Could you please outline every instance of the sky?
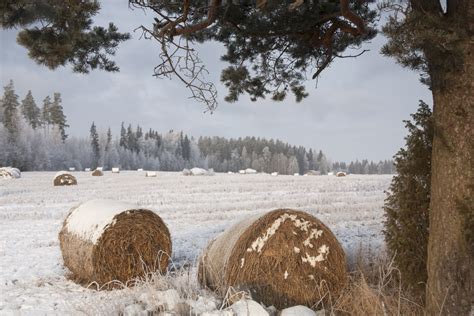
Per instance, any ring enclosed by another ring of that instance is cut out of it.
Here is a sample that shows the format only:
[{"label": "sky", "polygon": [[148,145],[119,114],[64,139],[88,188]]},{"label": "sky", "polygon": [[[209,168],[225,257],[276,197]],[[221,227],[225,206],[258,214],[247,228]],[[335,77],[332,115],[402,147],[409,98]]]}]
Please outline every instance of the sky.
[{"label": "sky", "polygon": [[30,89],[39,107],[45,96],[58,92],[62,94],[63,105],[70,127],[67,132],[73,136],[87,136],[92,120],[102,132],[111,126],[113,134],[117,135],[122,121],[163,132],[171,130],[182,131],[193,136],[220,136],[232,138],[251,136],[279,139],[291,144],[324,151],[332,161],[349,161],[359,159],[380,160],[389,159],[403,146],[406,133],[403,122],[416,110],[420,99],[431,105],[432,98],[428,88],[420,83],[418,74],[396,64],[394,60],[380,55],[379,50],[387,40],[380,35],[361,48],[371,50],[358,58],[339,59],[323,72],[318,81],[307,81],[308,97],[298,104],[290,95],[283,103],[264,99],[253,102],[246,96],[242,96],[237,103],[225,103],[226,88],[219,82],[220,71],[227,65],[219,60],[224,48],[216,43],[208,43],[198,47],[199,54],[210,72],[209,79],[216,83],[219,95],[219,106],[213,114],[206,113],[203,105],[190,98],[187,89],[176,80],[158,79],[152,76],[154,66],[158,64],[159,45],[155,42],[140,38],[140,32],[133,32],[140,24],[149,25],[153,16],[137,9],[131,10],[127,1],[104,0],[100,14],[95,17],[95,24],[106,26],[108,22],[114,22],[121,32],[131,32],[132,39],[121,44],[114,59],[120,68],[120,73],[94,71],[87,75],[73,73],[69,65],[52,71],[28,58],[26,49],[16,44],[16,30],[0,30],[0,82],[3,87],[12,79],[21,101]]}]

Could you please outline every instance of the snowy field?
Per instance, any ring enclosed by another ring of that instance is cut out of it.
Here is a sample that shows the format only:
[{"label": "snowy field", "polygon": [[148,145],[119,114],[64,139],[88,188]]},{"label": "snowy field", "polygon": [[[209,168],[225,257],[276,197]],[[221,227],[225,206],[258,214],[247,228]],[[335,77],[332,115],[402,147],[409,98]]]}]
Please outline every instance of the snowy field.
[{"label": "snowy field", "polygon": [[[384,191],[389,187],[391,176],[352,175],[342,178],[331,176],[286,176],[223,174],[212,176],[184,176],[180,173],[159,172],[157,177],[146,178],[144,172],[126,171],[119,174],[106,173],[104,177],[93,177],[87,172],[75,172],[79,185],[70,187],[53,187],[52,180],[55,172],[24,172],[21,179],[9,180],[0,180],[0,314],[36,315],[41,314],[115,314],[126,306],[134,303],[140,289],[97,292],[77,285],[66,279],[58,239],[58,232],[69,209],[80,202],[96,198],[105,198],[130,202],[157,212],[169,227],[173,243],[173,263],[178,266],[195,266],[196,259],[209,240],[235,222],[248,216],[279,208],[292,208],[309,212],[320,219],[333,230],[350,257],[362,246],[377,249],[383,246],[382,228]],[[209,297],[195,297],[196,312],[215,309],[220,304]],[[192,268],[188,276],[191,283],[196,282]]]}]

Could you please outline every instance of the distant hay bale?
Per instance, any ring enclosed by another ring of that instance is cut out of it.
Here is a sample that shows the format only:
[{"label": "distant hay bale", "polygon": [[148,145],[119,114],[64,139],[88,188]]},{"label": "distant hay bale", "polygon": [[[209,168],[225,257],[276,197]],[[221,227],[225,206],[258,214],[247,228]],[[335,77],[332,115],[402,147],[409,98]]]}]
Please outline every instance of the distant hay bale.
[{"label": "distant hay bale", "polygon": [[272,171],[271,176],[277,176],[280,174],[277,172],[273,172]]},{"label": "distant hay bale", "polygon": [[145,170],[142,168],[137,169],[138,172],[142,172]]},{"label": "distant hay bale", "polygon": [[71,278],[84,286],[96,281],[99,286],[109,289],[117,287],[117,283],[106,284],[112,281],[118,281],[128,285],[133,285],[133,280],[144,276],[148,273],[158,271],[163,274],[167,269],[171,253],[171,238],[167,227],[160,217],[152,211],[140,208],[135,205],[111,200],[92,200],[72,208],[69,214],[64,221],[59,236],[60,246],[65,265],[72,273]]},{"label": "distant hay bale", "polygon": [[246,173],[245,170],[239,170],[239,174],[245,174]]},{"label": "distant hay bale", "polygon": [[196,168],[192,168],[190,171],[193,176],[206,175],[208,174],[208,171],[202,168],[200,168],[194,167]]},{"label": "distant hay bale", "polygon": [[14,179],[21,178],[21,173],[19,169],[11,167],[3,167],[1,168],[0,169],[0,178],[10,179]]},{"label": "distant hay bale", "polygon": [[86,172],[90,172],[91,170],[91,168],[85,168],[84,171]]},{"label": "distant hay bale", "polygon": [[53,180],[53,182],[54,186],[64,186],[77,185],[77,180],[74,176],[69,173],[65,171],[61,171],[57,173],[56,174]]},{"label": "distant hay bale", "polygon": [[245,174],[255,174],[258,172],[254,169],[249,168],[245,169]]},{"label": "distant hay bale", "polygon": [[338,177],[345,177],[347,174],[344,172],[337,172],[336,175]]},{"label": "distant hay bale", "polygon": [[76,169],[74,167],[70,167],[69,170],[70,172],[74,172]]},{"label": "distant hay bale", "polygon": [[111,169],[112,173],[120,173],[120,169],[117,167]]},{"label": "distant hay bale", "polygon": [[103,168],[104,167],[97,167],[96,170],[103,171],[104,171]]},{"label": "distant hay bale", "polygon": [[97,169],[92,172],[92,176],[102,176],[104,175],[102,171],[98,169]]},{"label": "distant hay bale", "polygon": [[293,176],[300,176],[300,174],[298,173],[294,173]]},{"label": "distant hay bale", "polygon": [[269,306],[273,305],[279,309],[296,305],[312,306],[315,304],[337,298],[347,281],[346,263],[344,251],[333,233],[318,219],[304,212],[286,209],[280,209],[258,216],[246,219],[229,228],[210,242],[199,260],[198,279],[201,285],[217,291],[222,296],[230,286],[239,291],[249,291],[255,300]]},{"label": "distant hay bale", "polygon": [[208,170],[201,168],[193,167],[195,168],[189,169],[183,169],[182,173],[186,176],[211,176],[215,175],[214,172],[214,170],[212,168]]},{"label": "distant hay bale", "polygon": [[321,175],[321,172],[320,171],[312,170],[308,170],[305,174],[305,175],[312,176],[316,176]]},{"label": "distant hay bale", "polygon": [[157,173],[153,171],[147,171],[145,175],[147,177],[157,177]]}]

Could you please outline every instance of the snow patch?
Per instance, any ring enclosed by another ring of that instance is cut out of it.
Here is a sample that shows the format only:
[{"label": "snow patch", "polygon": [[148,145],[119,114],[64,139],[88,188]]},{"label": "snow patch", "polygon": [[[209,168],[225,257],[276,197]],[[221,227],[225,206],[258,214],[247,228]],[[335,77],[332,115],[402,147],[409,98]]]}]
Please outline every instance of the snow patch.
[{"label": "snow patch", "polygon": [[296,306],[290,307],[282,310],[280,314],[280,316],[316,316],[316,313],[308,307],[300,305],[298,305]]},{"label": "snow patch", "polygon": [[303,242],[303,245],[307,247],[313,248],[313,246],[311,243],[311,239],[317,239],[323,234],[323,230],[313,229],[312,229],[310,234],[308,238]]},{"label": "snow patch", "polygon": [[81,204],[73,209],[69,217],[67,218],[66,227],[68,231],[85,240],[96,244],[99,239],[106,228],[115,224],[114,217],[120,213],[138,208],[138,205],[111,200],[92,200]]},{"label": "snow patch", "polygon": [[269,314],[261,305],[256,302],[252,300],[240,300],[232,305],[229,309],[231,309],[233,312],[235,316],[269,316]]},{"label": "snow patch", "polygon": [[305,253],[306,256],[301,258],[303,263],[308,263],[313,267],[315,267],[317,262],[321,262],[325,260],[326,260],[327,257],[329,252],[329,247],[326,245],[322,245],[318,250],[318,256],[311,256],[307,253]]},{"label": "snow patch", "polygon": [[290,218],[294,221],[296,219],[296,215],[289,215],[288,213],[284,213],[278,218],[272,224],[263,235],[264,236],[259,237],[252,243],[251,247],[247,249],[247,252],[257,251],[259,254],[270,237],[274,235],[278,229],[286,220]]}]

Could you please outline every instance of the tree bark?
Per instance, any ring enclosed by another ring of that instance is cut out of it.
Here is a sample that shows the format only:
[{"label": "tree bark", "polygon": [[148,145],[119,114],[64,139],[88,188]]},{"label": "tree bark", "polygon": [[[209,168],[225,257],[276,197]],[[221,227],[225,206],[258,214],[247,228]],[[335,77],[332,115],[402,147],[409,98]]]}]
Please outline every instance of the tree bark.
[{"label": "tree bark", "polygon": [[[432,74],[434,109],[433,108],[435,134],[433,139],[430,219],[427,269],[428,275],[426,301],[426,315],[474,315],[474,258],[472,240],[467,239],[467,232],[474,228],[467,226],[467,217],[474,216],[472,201],[473,191],[474,119],[474,45],[471,32],[470,37],[458,46],[463,57],[462,69],[446,73],[438,74],[435,68]],[[472,17],[473,6],[471,3],[469,10]],[[464,211],[460,210],[464,203]]]}]

